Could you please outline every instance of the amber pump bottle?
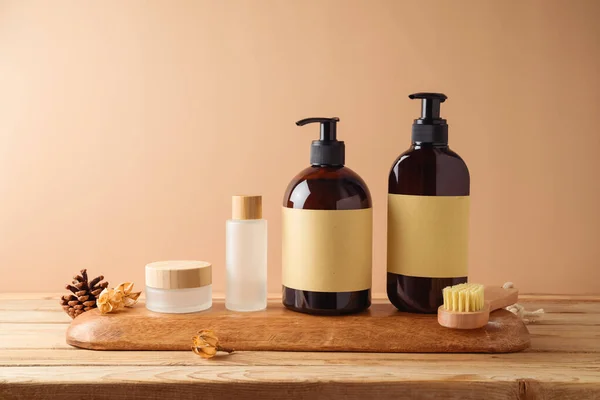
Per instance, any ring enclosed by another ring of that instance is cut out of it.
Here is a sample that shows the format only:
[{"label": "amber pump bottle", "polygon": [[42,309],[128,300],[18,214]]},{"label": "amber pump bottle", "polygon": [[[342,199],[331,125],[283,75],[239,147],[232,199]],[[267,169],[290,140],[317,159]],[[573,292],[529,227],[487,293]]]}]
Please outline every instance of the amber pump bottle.
[{"label": "amber pump bottle", "polygon": [[354,172],[345,165],[345,142],[337,140],[337,128],[338,118],[309,118],[296,122],[300,126],[312,123],[320,123],[320,139],[312,142],[310,160],[311,166],[300,172],[288,185],[283,201],[282,236],[282,257],[283,305],[292,310],[311,314],[338,315],[359,312],[369,308],[371,301],[372,237],[372,205],[370,193],[364,181]]},{"label": "amber pump bottle", "polygon": [[442,289],[446,286],[467,282],[467,257],[470,178],[466,163],[448,147],[448,124],[440,116],[440,105],[448,98],[442,93],[417,93],[409,96],[410,99],[420,99],[422,103],[421,118],[415,120],[412,129],[412,146],[395,160],[389,175],[388,196],[388,235],[387,294],[390,301],[401,311],[420,313],[436,313],[439,306],[443,304]]}]

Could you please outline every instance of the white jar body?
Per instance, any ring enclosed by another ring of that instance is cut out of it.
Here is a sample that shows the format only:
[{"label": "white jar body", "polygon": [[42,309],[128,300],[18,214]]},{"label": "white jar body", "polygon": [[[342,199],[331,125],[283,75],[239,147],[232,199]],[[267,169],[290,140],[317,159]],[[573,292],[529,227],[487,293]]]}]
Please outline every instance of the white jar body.
[{"label": "white jar body", "polygon": [[174,289],[161,289],[146,286],[146,308],[151,311],[162,313],[191,313],[201,311],[208,309],[212,306],[212,285],[208,285],[196,288]]},{"label": "white jar body", "polygon": [[267,221],[263,219],[250,219],[246,220],[227,220],[226,226],[226,308],[235,311],[257,311],[265,309],[267,305]]}]

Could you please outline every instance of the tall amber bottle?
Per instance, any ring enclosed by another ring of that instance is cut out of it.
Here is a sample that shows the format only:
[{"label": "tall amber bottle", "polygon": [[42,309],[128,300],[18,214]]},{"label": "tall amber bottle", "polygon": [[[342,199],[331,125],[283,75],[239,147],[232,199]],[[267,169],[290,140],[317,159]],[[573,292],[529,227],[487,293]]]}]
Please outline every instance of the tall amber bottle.
[{"label": "tall amber bottle", "polygon": [[387,294],[390,301],[401,311],[420,313],[436,313],[439,306],[443,303],[442,288],[467,281],[468,218],[469,212],[470,178],[468,168],[460,156],[448,147],[448,126],[445,119],[440,118],[440,105],[448,98],[442,93],[417,93],[409,96],[410,99],[420,99],[422,103],[422,116],[414,121],[412,132],[412,146],[395,160],[389,175],[388,196],[388,241]]},{"label": "tall amber bottle", "polygon": [[311,123],[321,123],[320,140],[313,141],[311,147],[311,166],[300,172],[288,185],[283,201],[282,238],[282,259],[283,305],[292,310],[311,314],[338,315],[359,312],[369,308],[371,301],[372,237],[372,205],[370,193],[364,181],[345,164],[345,146],[343,141],[338,141],[336,131],[338,118],[310,118],[296,122],[300,126]]}]

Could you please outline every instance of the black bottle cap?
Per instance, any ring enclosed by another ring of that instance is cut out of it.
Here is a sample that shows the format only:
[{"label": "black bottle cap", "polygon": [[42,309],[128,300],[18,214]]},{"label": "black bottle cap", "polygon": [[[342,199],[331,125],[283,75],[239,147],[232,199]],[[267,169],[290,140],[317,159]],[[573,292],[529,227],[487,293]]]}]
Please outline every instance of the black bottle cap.
[{"label": "black bottle cap", "polygon": [[447,99],[446,95],[439,93],[416,93],[409,95],[409,99],[422,99],[422,105],[421,118],[415,119],[412,128],[412,142],[427,143],[448,144],[448,126],[445,119],[440,118],[440,104]]},{"label": "black bottle cap", "polygon": [[312,141],[311,147],[310,160],[311,165],[330,166],[343,166],[345,162],[345,145],[343,141],[338,141],[336,136],[337,124],[340,118],[334,117],[332,118],[308,118],[295,122],[299,127],[311,123],[320,123],[320,139]]}]

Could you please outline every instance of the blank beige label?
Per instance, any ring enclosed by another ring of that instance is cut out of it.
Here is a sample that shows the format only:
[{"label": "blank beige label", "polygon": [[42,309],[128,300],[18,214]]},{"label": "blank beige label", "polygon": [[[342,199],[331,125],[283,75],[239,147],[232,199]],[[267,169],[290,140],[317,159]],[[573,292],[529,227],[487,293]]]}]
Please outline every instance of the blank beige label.
[{"label": "blank beige label", "polygon": [[371,289],[372,253],[372,209],[348,210],[303,210],[283,207],[282,234],[282,281],[285,286],[293,289],[322,292],[344,292]]},{"label": "blank beige label", "polygon": [[467,276],[468,261],[468,240],[469,196],[419,196],[388,194],[388,256],[387,271],[393,273],[416,277],[462,277]]}]

